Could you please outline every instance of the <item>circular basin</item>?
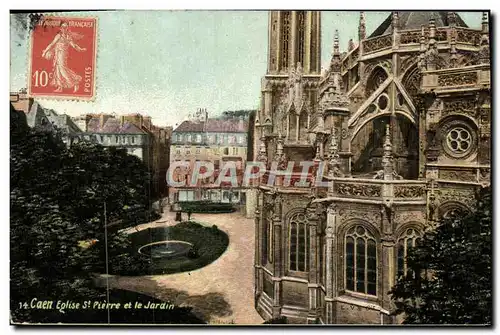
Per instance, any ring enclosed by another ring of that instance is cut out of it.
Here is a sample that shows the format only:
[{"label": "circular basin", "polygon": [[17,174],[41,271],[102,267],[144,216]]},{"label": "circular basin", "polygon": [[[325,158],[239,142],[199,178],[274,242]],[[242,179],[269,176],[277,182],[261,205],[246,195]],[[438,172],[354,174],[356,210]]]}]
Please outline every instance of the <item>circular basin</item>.
[{"label": "circular basin", "polygon": [[153,258],[172,258],[186,255],[192,247],[192,244],[184,241],[167,240],[165,241],[161,241],[148,244],[141,247],[137,250],[141,254],[150,256]]}]

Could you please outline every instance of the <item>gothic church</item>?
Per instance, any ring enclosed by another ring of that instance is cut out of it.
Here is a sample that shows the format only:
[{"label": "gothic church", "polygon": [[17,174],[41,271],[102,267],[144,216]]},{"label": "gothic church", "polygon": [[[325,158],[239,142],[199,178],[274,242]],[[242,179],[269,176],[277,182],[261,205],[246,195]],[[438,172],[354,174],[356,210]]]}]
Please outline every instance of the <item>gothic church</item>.
[{"label": "gothic church", "polygon": [[[393,12],[371,35],[367,35],[364,12],[359,13],[359,39],[349,41],[346,52],[340,52],[338,36],[336,32],[329,67],[321,71],[321,13],[313,11],[271,11],[269,15],[268,69],[262,80],[262,98],[255,124],[255,158],[270,166],[275,161],[283,173],[272,186],[267,186],[265,174],[257,188],[255,268],[255,308],[266,319],[285,315],[291,323],[357,324],[388,324],[402,322],[389,314],[394,310],[388,293],[398,277],[406,271],[405,256],[426,229],[432,229],[438,219],[457,212],[471,212],[475,191],[490,183],[490,41],[488,13],[483,14],[481,29],[470,29],[457,12]],[[289,162],[315,161],[308,178],[312,185],[307,187],[297,182],[301,168]],[[328,187],[315,187],[316,169],[321,161],[326,166],[320,178],[330,183]],[[291,178],[291,186],[280,186],[287,176]]]}]

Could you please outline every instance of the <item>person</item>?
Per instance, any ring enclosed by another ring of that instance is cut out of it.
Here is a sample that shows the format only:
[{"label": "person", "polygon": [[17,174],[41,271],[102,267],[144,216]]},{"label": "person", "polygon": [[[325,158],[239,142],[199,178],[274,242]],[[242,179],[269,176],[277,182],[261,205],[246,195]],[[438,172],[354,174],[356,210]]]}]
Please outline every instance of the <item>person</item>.
[{"label": "person", "polygon": [[53,58],[53,66],[52,79],[49,85],[56,87],[55,92],[62,92],[63,88],[72,88],[75,94],[78,90],[82,77],[74,71],[68,67],[67,62],[69,50],[69,46],[80,52],[86,51],[86,48],[81,47],[75,43],[75,40],[83,37],[83,35],[69,31],[68,27],[68,23],[63,21],[60,26],[60,30],[49,45],[42,51],[42,57],[49,59]]}]

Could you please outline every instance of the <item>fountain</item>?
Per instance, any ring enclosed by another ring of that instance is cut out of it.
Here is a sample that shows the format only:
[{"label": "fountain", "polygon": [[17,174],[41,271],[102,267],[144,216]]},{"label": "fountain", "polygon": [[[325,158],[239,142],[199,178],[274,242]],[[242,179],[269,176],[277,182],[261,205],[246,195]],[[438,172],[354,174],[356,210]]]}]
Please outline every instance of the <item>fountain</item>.
[{"label": "fountain", "polygon": [[139,248],[138,253],[151,256],[153,258],[165,258],[169,259],[173,258],[187,255],[193,246],[193,244],[183,241],[167,240],[160,241],[147,244]]}]

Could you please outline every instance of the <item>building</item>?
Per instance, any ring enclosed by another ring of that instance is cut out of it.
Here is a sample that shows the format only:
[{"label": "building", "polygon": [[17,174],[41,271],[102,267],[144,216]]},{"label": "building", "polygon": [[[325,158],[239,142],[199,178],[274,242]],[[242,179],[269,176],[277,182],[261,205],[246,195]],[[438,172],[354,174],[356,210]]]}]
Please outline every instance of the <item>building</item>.
[{"label": "building", "polygon": [[207,180],[192,186],[188,183],[183,187],[170,187],[169,195],[171,204],[179,201],[208,200],[216,202],[229,202],[245,205],[246,191],[244,187],[231,187],[225,184],[216,185],[217,178],[226,163],[234,164],[238,177],[238,185],[241,185],[242,176],[247,159],[248,141],[248,122],[243,118],[222,118],[218,119],[205,117],[201,120],[190,120],[182,122],[172,133],[170,164],[176,161],[189,161],[189,169],[183,170],[177,168],[174,172],[174,180],[180,179],[190,181],[192,172],[195,167],[196,161],[214,163],[214,174]]},{"label": "building", "polygon": [[150,140],[149,135],[141,129],[130,122],[126,121],[124,116],[116,116],[109,114],[88,114],[73,118],[75,122],[82,130],[82,137],[73,139],[76,141],[83,139],[87,139],[91,138],[101,145],[108,147],[117,147],[126,149],[127,153],[137,156],[149,166],[151,166]]},{"label": "building", "polygon": [[471,200],[478,189],[490,183],[491,102],[489,28],[488,13],[484,13],[480,30],[468,28],[457,12],[393,12],[371,35],[367,35],[364,12],[360,14],[358,42],[349,41],[347,52],[341,54],[337,33],[333,42],[333,51],[329,68],[320,74],[320,13],[307,11],[274,11],[269,14],[269,43],[268,70],[262,81],[262,104],[255,123],[255,157],[270,166],[272,161],[287,162],[312,161],[326,166],[323,174],[315,174],[315,167],[309,170],[308,181],[325,181],[328,186],[312,184],[308,188],[296,183],[296,169],[280,171],[293,178],[291,186],[267,185],[265,175],[257,189],[255,269],[255,307],[265,319],[284,315],[293,323],[363,324],[380,323],[400,323],[400,319],[389,315],[394,309],[388,293],[399,275],[406,271],[405,255],[426,229],[432,229],[440,217],[472,211],[474,205]]},{"label": "building", "polygon": [[10,92],[10,101],[13,107],[18,111],[22,111],[26,116],[27,125],[32,128],[44,129],[48,131],[58,131],[62,136],[62,140],[69,146],[73,141],[72,139],[81,135],[81,130],[67,114],[57,114],[54,110],[45,108],[40,105],[40,103],[32,98],[29,98],[25,92]]}]

